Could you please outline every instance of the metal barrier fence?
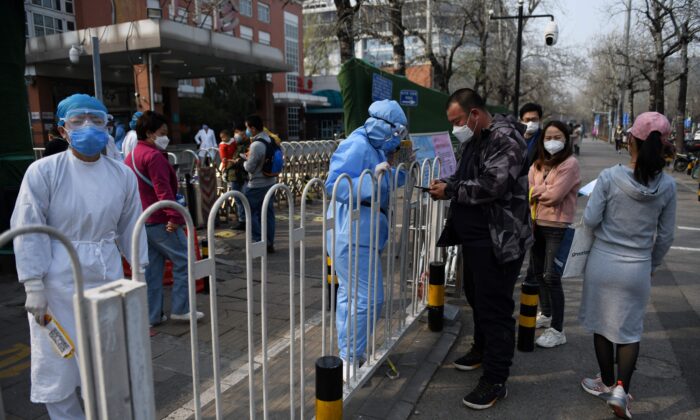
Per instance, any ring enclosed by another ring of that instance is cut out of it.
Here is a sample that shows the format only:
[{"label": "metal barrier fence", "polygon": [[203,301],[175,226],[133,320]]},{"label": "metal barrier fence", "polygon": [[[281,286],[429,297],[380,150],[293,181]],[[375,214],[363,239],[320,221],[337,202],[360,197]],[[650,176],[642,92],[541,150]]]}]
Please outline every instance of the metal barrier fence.
[{"label": "metal barrier fence", "polygon": [[[307,400],[306,386],[310,375],[304,360],[311,356],[337,355],[335,328],[337,308],[333,299],[327,310],[327,287],[336,288],[326,281],[327,270],[324,257],[317,268],[321,275],[322,307],[320,314],[320,354],[308,354],[314,344],[307,340],[307,331],[311,326],[306,316],[306,296],[307,274],[315,270],[306,263],[310,223],[321,223],[322,249],[327,250],[326,233],[330,237],[331,275],[337,275],[336,258],[340,250],[336,249],[338,208],[343,207],[349,212],[347,260],[347,275],[344,286],[348,293],[348,309],[346,317],[346,354],[355,354],[358,338],[359,284],[366,281],[368,293],[365,359],[363,366],[355,356],[344,368],[347,378],[343,391],[346,402],[383,362],[394,346],[425,308],[427,291],[427,271],[430,261],[442,259],[442,253],[435,248],[435,241],[442,227],[443,203],[430,200],[427,194],[413,187],[424,185],[440,173],[439,160],[402,164],[393,172],[383,171],[376,175],[370,170],[363,171],[356,183],[346,174],[340,176],[333,187],[330,202],[322,177],[315,177],[301,187],[301,206],[298,226],[295,209],[294,190],[298,178],[309,176],[311,168],[323,170],[323,152],[291,172],[296,177],[291,185],[279,182],[268,191],[263,203],[264,210],[278,194],[283,196],[288,207],[289,321],[289,418],[311,418],[305,407]],[[249,418],[255,419],[259,411],[266,420],[270,411],[270,374],[279,377],[280,372],[271,372],[268,337],[267,288],[269,282],[267,244],[267,212],[263,211],[261,241],[253,242],[249,223],[245,232],[245,269],[246,277],[248,362],[247,366]],[[203,392],[211,394],[217,419],[224,418],[221,385],[217,300],[215,219],[225,202],[235,197],[242,201],[248,221],[251,216],[251,208],[244,194],[230,190],[219,197],[208,216],[207,232],[209,256],[200,262],[194,259],[194,235],[188,235],[188,280],[190,315],[190,343],[192,370],[192,409],[180,414],[202,418],[198,337],[197,333],[195,279],[209,277],[213,375],[214,388]],[[167,207],[182,213],[190,233],[195,229],[188,210],[174,202],[162,201],[146,209],[139,219],[133,232],[132,267],[139,267],[138,238],[148,217],[154,212]],[[261,356],[255,357],[256,327],[254,323],[254,268],[259,259],[261,324],[259,329]],[[310,220],[307,210],[307,197],[314,190],[320,191],[323,215],[320,221]],[[369,260],[360,259],[360,234],[369,234]],[[94,377],[93,366],[84,362],[81,367],[84,380]],[[21,228],[1,235],[0,243],[28,230]],[[79,328],[79,344],[86,346],[89,338],[84,330]],[[359,278],[359,264],[367,264],[368,279]],[[378,245],[385,232],[388,238],[383,256]],[[262,405],[257,404],[257,383],[261,385]],[[99,418],[90,409],[91,402],[87,406],[87,419]],[[135,270],[133,280],[144,281],[142,274]],[[379,271],[383,264],[384,280],[380,283]],[[142,412],[155,414],[155,409],[145,408]],[[79,315],[80,304],[76,308],[76,319],[84,319]],[[148,413],[133,418],[153,418]],[[297,165],[300,160],[290,160],[289,165]],[[153,395],[152,382],[149,389],[145,394]],[[73,270],[77,281],[80,267]],[[365,221],[369,208],[369,224]],[[382,231],[385,219],[387,232]],[[367,202],[367,187],[371,193]],[[98,374],[98,380],[107,380]],[[383,310],[376,310],[383,303]]]}]

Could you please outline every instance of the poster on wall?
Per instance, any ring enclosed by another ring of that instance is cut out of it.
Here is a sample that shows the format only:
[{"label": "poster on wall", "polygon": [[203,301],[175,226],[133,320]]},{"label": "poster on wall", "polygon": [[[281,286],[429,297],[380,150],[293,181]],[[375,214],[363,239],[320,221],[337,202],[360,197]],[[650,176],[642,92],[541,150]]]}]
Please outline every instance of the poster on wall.
[{"label": "poster on wall", "polygon": [[440,132],[438,133],[431,133],[411,134],[410,137],[413,144],[413,149],[416,155],[416,159],[419,161],[426,159],[432,159],[436,157],[440,159],[441,165],[440,178],[446,178],[453,175],[457,168],[457,164],[453,148],[448,132]]}]

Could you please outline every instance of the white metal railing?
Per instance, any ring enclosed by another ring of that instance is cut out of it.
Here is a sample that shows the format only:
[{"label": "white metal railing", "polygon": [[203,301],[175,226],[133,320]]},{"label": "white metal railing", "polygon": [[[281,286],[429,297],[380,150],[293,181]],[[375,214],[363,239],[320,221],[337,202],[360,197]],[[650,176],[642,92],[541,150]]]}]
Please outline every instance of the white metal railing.
[{"label": "white metal railing", "polygon": [[[443,202],[434,202],[422,191],[414,196],[415,187],[437,177],[440,171],[440,162],[436,160],[399,165],[394,172],[383,171],[377,175],[367,169],[361,175],[357,186],[347,174],[341,175],[332,187],[330,203],[324,181],[318,176],[305,183],[301,193],[301,206],[297,225],[293,187],[284,183],[277,184],[268,191],[263,203],[263,210],[280,194],[288,205],[288,231],[285,239],[288,245],[289,363],[289,418],[311,418],[306,408],[308,376],[305,361],[309,356],[337,355],[335,323],[337,308],[333,299],[327,310],[327,288],[335,289],[335,285],[327,282],[325,256],[320,262],[322,305],[319,327],[314,327],[306,317],[307,303],[308,273],[316,270],[306,263],[310,223],[321,223],[322,249],[331,255],[331,274],[336,277],[336,210],[341,204],[349,207],[347,284],[343,285],[348,291],[348,310],[346,326],[346,352],[349,356],[355,353],[358,336],[358,283],[359,264],[368,264],[367,293],[366,362],[360,367],[356,356],[345,368],[348,381],[344,387],[344,400],[348,400],[383,362],[394,346],[425,308],[427,291],[427,279],[424,275],[430,261],[442,257],[434,249],[434,243],[442,226]],[[267,295],[269,281],[267,243],[267,212],[262,210],[261,241],[253,242],[249,222],[245,234],[246,257],[247,337],[248,418],[254,419],[260,411],[266,420],[270,411],[269,391],[274,385],[269,378],[281,378],[281,372],[274,371],[269,357]],[[207,232],[209,257],[195,262],[194,249],[194,234],[189,234],[187,241],[192,379],[192,407],[181,414],[202,418],[202,392],[200,386],[199,357],[196,311],[195,279],[209,276],[213,371],[213,389],[205,390],[204,394],[214,394],[204,403],[214,400],[216,419],[232,416],[224,412],[221,380],[217,301],[215,219],[220,208],[234,196],[242,201],[248,221],[251,216],[250,204],[243,193],[230,191],[219,197],[208,216]],[[160,209],[171,208],[182,214],[189,232],[195,231],[192,219],[184,207],[170,201],[161,201],[146,209],[137,222],[133,234],[133,238],[138,238],[149,216]],[[254,323],[254,264],[259,260],[261,322],[259,330],[261,356],[256,357],[255,345],[256,331]],[[323,214],[320,222],[309,218],[306,197],[315,190],[321,191],[320,197]],[[379,273],[383,257],[379,250],[381,218],[387,219],[388,239],[386,246],[383,282],[379,283]],[[359,240],[361,232],[370,234],[370,261],[359,259]],[[132,267],[140,267],[138,241],[134,239],[132,253]],[[369,207],[363,200],[358,187],[372,185]],[[369,208],[370,219],[369,224],[359,219],[363,208]],[[262,407],[258,407],[256,381],[261,381]],[[313,343],[306,335],[310,328],[320,328]],[[10,237],[19,233],[13,231],[0,235],[0,244]],[[85,331],[79,328],[79,343],[86,340]],[[144,281],[138,270],[134,270],[133,280]],[[310,348],[320,348],[320,354],[310,354]],[[338,198],[341,188],[347,198]],[[326,243],[327,232],[333,242]],[[299,297],[297,302],[294,295],[298,289]],[[80,365],[83,371],[92,367]],[[78,279],[79,268],[73,272]],[[379,300],[380,289],[384,298]],[[388,200],[381,196],[388,193]]]}]

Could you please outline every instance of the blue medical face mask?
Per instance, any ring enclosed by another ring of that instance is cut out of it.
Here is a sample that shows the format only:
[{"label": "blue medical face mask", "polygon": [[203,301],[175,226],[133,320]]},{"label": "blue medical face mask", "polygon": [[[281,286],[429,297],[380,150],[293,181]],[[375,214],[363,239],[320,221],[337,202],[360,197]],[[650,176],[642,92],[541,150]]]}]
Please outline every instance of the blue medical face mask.
[{"label": "blue medical face mask", "polygon": [[67,131],[70,144],[70,147],[85,156],[94,156],[100,153],[106,146],[109,140],[109,135],[105,129],[90,125],[86,125],[78,129]]},{"label": "blue medical face mask", "polygon": [[250,129],[246,129],[246,131],[245,132],[247,137],[252,138],[253,136],[252,131],[251,133]]}]

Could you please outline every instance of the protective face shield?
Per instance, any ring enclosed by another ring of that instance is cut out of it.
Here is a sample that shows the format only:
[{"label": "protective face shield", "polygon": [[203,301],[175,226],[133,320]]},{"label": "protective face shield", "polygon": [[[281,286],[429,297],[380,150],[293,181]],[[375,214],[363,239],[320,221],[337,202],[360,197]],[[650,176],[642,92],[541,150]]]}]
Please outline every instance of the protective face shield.
[{"label": "protective face shield", "polygon": [[85,156],[94,156],[99,154],[106,146],[109,140],[109,135],[104,127],[98,127],[88,124],[76,129],[66,129],[68,140],[71,148]]},{"label": "protective face shield", "polygon": [[565,143],[559,140],[550,140],[544,142],[544,147],[546,151],[552,155],[553,155],[561,151],[565,148]]},{"label": "protective face shield", "polygon": [[170,141],[170,139],[166,136],[159,136],[155,138],[155,144],[158,148],[165,151]]},{"label": "protective face shield", "polygon": [[531,121],[526,124],[527,126],[525,133],[528,134],[534,134],[540,127],[540,126],[539,122]]},{"label": "protective face shield", "polygon": [[370,107],[368,111],[370,116],[365,123],[365,130],[372,146],[376,148],[390,153],[395,151],[400,145],[402,139],[408,135],[406,116],[397,102],[389,100],[375,101]]},{"label": "protective face shield", "polygon": [[112,118],[113,117],[106,112],[101,110],[89,109],[72,109],[67,111],[65,117],[59,118],[63,125],[68,130],[75,130],[88,125],[104,129]]}]

